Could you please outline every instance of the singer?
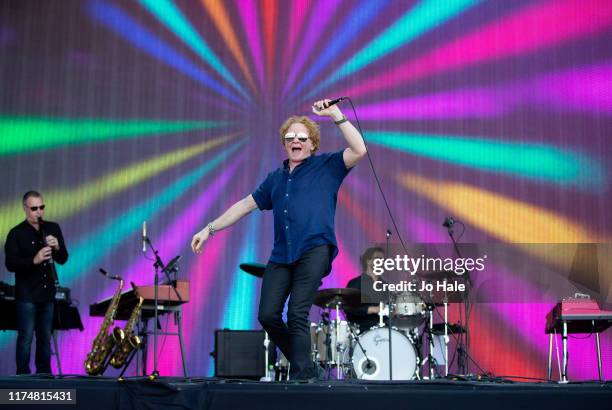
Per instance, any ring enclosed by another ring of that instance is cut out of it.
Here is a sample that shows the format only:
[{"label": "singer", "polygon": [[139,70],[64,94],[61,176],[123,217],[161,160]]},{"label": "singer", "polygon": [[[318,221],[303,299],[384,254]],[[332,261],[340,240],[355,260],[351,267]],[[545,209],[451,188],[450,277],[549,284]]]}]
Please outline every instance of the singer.
[{"label": "singer", "polygon": [[8,270],[15,273],[15,283],[18,333],[16,348],[16,374],[31,374],[29,365],[31,345],[34,332],[36,333],[36,351],[35,356],[36,374],[51,374],[50,348],[56,288],[52,265],[53,261],[63,264],[68,260],[68,254],[59,224],[46,221],[42,227],[45,207],[41,194],[35,191],[27,191],[23,197],[23,208],[26,218],[23,222],[12,228],[8,234],[5,244],[5,263]]},{"label": "singer", "polygon": [[[291,116],[280,127],[280,141],[288,157],[281,167],[271,172],[254,192],[233,205],[224,213],[193,236],[191,246],[194,252],[200,253],[204,242],[218,231],[230,226],[255,209],[272,210],[274,218],[274,245],[263,278],[258,318],[263,327],[290,362],[290,379],[295,380],[316,379],[320,375],[310,359],[310,342],[308,314],[322,278],[330,272],[332,262],[338,252],[334,229],[334,222],[338,190],[343,180],[355,164],[366,155],[366,146],[360,133],[347,119],[336,104],[339,100],[319,100],[313,104],[312,111],[316,115],[330,117],[340,129],[348,147],[338,152],[315,154],[320,145],[320,132],[317,124],[305,116]],[[282,310],[288,297],[287,325],[282,320]]]}]

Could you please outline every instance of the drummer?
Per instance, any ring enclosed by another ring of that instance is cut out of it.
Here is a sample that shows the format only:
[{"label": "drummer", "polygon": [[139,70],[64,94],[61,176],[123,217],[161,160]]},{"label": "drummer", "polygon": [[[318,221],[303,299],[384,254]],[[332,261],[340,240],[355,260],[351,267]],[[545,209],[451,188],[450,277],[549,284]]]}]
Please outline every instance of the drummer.
[{"label": "drummer", "polygon": [[[361,274],[348,282],[347,287],[356,289],[362,292],[362,300],[370,295],[374,295],[373,283],[381,278],[374,274],[373,261],[379,258],[384,258],[384,250],[379,247],[370,247],[361,255],[360,260]],[[379,324],[379,303],[363,303],[359,306],[350,308],[346,306],[345,311],[348,321],[357,324],[362,332]]]}]

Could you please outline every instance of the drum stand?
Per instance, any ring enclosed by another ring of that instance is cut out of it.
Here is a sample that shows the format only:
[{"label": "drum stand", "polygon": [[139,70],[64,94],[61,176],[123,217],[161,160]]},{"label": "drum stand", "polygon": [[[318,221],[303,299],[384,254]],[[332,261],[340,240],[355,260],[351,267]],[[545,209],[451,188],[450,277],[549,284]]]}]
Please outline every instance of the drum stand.
[{"label": "drum stand", "polygon": [[260,381],[268,382],[273,381],[273,379],[270,374],[269,365],[269,350],[270,340],[267,332],[264,329],[264,340],[263,344],[264,348],[264,362],[265,367],[264,376],[260,378]]},{"label": "drum stand", "polygon": [[435,347],[434,343],[433,330],[433,311],[436,307],[432,305],[428,305],[428,324],[427,324],[429,344],[429,352],[427,357],[429,370],[429,376],[430,380],[436,379],[436,369],[437,365],[433,355]]},{"label": "drum stand", "polygon": [[448,324],[448,298],[445,291],[445,296],[443,304],[444,304],[444,348],[445,370],[445,377],[448,376],[449,365],[448,358],[448,348],[449,342],[448,329],[449,331]]},{"label": "drum stand", "polygon": [[[429,353],[427,359],[429,362],[430,379],[436,379],[436,369],[437,365],[433,354],[435,349],[433,327],[433,311],[436,306],[428,306],[428,317],[427,330],[429,342]],[[448,376],[449,369],[448,354],[449,337],[448,314],[448,298],[445,296],[443,304],[444,308],[444,312],[443,316],[444,324],[443,350],[444,366],[444,376]]]},{"label": "drum stand", "polygon": [[336,317],[335,319],[336,347],[335,345],[336,354],[336,358],[335,362],[336,366],[336,379],[340,381],[340,372],[344,377],[344,370],[342,369],[341,356],[341,351],[342,349],[340,343],[340,306],[341,302],[340,301],[335,304]]}]

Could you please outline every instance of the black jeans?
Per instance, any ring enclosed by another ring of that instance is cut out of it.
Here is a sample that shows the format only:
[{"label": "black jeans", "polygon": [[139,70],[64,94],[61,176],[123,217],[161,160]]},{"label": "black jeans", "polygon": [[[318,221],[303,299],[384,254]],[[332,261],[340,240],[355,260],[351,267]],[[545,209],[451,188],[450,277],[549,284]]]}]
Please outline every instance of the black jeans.
[{"label": "black jeans", "polygon": [[[314,297],[323,277],[327,273],[331,251],[329,245],[322,245],[306,251],[297,261],[289,265],[269,262],[263,277],[258,319],[263,327],[290,362],[290,379],[295,380],[309,379],[316,376],[314,364],[311,358],[311,346],[308,316]],[[282,320],[282,314],[285,303],[290,294],[287,316],[287,325]]]},{"label": "black jeans", "polygon": [[51,373],[51,346],[52,328],[53,322],[54,302],[35,303],[20,301],[16,301],[18,335],[16,346],[16,356],[17,374],[30,374],[31,372],[29,364],[31,347],[34,331],[36,334],[36,343],[35,364],[37,373]]}]

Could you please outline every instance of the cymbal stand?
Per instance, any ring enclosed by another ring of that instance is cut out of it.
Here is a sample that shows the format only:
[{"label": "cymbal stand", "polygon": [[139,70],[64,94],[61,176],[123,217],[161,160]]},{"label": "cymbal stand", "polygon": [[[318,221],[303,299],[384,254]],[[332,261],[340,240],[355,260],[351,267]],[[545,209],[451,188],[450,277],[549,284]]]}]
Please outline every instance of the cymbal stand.
[{"label": "cymbal stand", "polygon": [[270,375],[269,366],[269,350],[270,340],[267,332],[264,329],[264,340],[263,344],[264,348],[264,363],[265,367],[264,376],[259,380],[262,381],[268,382],[273,381],[273,380]]},{"label": "cymbal stand", "polygon": [[340,337],[340,307],[341,301],[338,301],[335,305],[336,316],[335,321],[336,347],[335,345],[336,355],[336,379],[340,381],[340,372],[344,373],[341,367],[341,363],[340,358],[341,354]]},{"label": "cymbal stand", "polygon": [[429,366],[430,380],[435,379],[434,356],[433,355],[435,347],[434,345],[433,328],[433,312],[434,306],[428,305],[428,320],[429,342]]},{"label": "cymbal stand", "polygon": [[[448,348],[449,342],[448,329],[449,331],[448,324],[448,295],[445,289],[445,294],[443,303],[444,307],[444,348],[445,370],[445,376],[448,376],[449,365],[448,356]],[[445,279],[444,284],[446,290],[446,281]]]}]

